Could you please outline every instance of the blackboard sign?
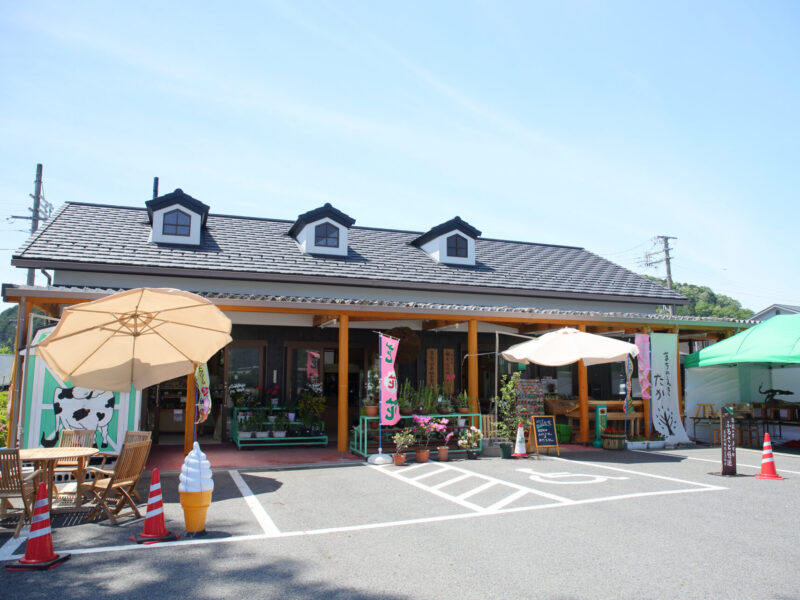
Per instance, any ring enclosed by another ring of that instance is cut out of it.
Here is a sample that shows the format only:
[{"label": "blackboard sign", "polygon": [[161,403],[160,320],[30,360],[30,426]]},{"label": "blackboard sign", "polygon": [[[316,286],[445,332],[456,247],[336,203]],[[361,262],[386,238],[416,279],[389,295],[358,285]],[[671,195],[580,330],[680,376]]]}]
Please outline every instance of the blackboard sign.
[{"label": "blackboard sign", "polygon": [[725,410],[722,410],[720,417],[721,442],[722,458],[722,475],[727,475],[731,476],[737,474],[736,467],[736,425],[734,416]]},{"label": "blackboard sign", "polygon": [[536,454],[539,455],[539,448],[555,448],[560,457],[560,452],[557,439],[555,423],[555,416],[531,416],[531,433],[530,438],[534,445]]}]

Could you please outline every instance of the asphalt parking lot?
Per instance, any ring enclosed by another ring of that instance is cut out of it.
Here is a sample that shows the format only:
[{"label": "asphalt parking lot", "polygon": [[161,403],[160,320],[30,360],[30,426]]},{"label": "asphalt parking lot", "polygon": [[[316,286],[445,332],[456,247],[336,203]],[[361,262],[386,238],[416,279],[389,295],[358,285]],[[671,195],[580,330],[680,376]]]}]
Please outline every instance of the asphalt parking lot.
[{"label": "asphalt parking lot", "polygon": [[[357,463],[352,466],[214,471],[215,489],[204,537],[148,546],[135,545],[127,538],[142,531],[142,520],[127,518],[117,527],[104,520],[86,524],[70,515],[53,515],[54,551],[72,553],[70,560],[51,572],[0,574],[34,597],[46,597],[36,581],[66,579],[98,585],[96,570],[116,573],[114,581],[129,579],[129,589],[144,593],[159,580],[163,589],[156,592],[214,598],[231,597],[258,584],[269,596],[425,598],[455,590],[464,598],[518,597],[535,589],[551,598],[702,597],[717,594],[746,598],[799,598],[796,512],[800,478],[800,456],[777,455],[776,466],[786,481],[764,481],[753,478],[760,468],[760,451],[738,450],[739,477],[720,477],[719,449],[684,449],[660,452],[586,451],[518,460],[492,458],[378,467]],[[161,474],[167,529],[183,534],[183,514],[178,500],[176,472]],[[0,560],[18,559],[26,546],[0,529]],[[196,587],[198,561],[214,566],[204,571],[208,586]],[[148,569],[168,576],[142,578]],[[232,575],[245,568],[249,576]],[[141,483],[144,498],[149,482]]]}]

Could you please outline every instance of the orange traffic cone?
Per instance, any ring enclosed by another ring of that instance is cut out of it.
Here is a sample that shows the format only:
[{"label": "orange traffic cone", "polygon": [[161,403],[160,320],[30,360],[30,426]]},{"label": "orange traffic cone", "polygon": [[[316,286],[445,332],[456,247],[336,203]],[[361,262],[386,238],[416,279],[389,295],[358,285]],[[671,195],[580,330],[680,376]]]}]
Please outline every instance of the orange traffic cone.
[{"label": "orange traffic cone", "polygon": [[150,544],[165,541],[178,540],[177,536],[166,530],[163,512],[163,508],[160,478],[158,469],[154,467],[151,479],[151,483],[143,532],[135,537],[128,538],[141,544]]},{"label": "orange traffic cone", "polygon": [[46,483],[40,482],[37,492],[37,498],[35,503],[30,532],[27,543],[25,556],[16,563],[6,566],[7,571],[42,570],[54,568],[69,558],[69,554],[56,555],[53,550],[50,521],[48,493]]},{"label": "orange traffic cone", "polygon": [[523,424],[519,422],[514,452],[512,456],[516,458],[525,458],[527,455],[524,433]]},{"label": "orange traffic cone", "polygon": [[775,466],[770,437],[768,433],[765,433],[762,458],[761,469],[760,473],[754,477],[761,479],[782,480],[785,479],[777,474]]}]

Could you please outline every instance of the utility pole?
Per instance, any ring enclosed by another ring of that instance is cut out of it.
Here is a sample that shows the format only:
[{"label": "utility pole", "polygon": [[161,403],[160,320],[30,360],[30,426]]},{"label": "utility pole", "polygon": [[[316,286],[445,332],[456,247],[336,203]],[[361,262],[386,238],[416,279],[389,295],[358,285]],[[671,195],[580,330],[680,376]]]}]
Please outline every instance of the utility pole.
[{"label": "utility pole", "polygon": [[[37,164],[34,194],[30,195],[33,201],[32,209],[30,207],[31,216],[12,216],[11,219],[22,219],[31,220],[31,227],[30,231],[32,235],[38,230],[39,222],[48,219],[52,211],[52,206],[44,198],[42,194],[42,185],[43,181],[42,176],[43,168],[42,164]],[[27,286],[33,286],[35,279],[35,268],[28,269],[27,282]]]},{"label": "utility pole", "polygon": [[[677,237],[660,235],[653,239],[654,243],[660,241],[662,245],[662,249],[651,252],[645,254],[643,264],[647,267],[652,267],[664,262],[666,267],[666,280],[668,289],[671,290],[673,285],[671,273],[671,261],[669,241]],[[674,313],[674,305],[668,305],[668,309],[671,317]]]}]

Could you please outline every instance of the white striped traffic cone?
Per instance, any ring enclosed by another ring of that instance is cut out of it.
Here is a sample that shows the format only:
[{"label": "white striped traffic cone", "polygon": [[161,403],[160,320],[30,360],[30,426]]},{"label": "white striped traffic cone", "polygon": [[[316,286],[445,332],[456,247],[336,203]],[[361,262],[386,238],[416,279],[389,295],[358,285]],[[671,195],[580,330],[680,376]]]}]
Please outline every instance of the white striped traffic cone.
[{"label": "white striped traffic cone", "polygon": [[754,477],[759,479],[782,480],[785,479],[777,474],[775,466],[770,437],[768,433],[765,433],[762,458],[761,469],[760,473]]},{"label": "white striped traffic cone", "polygon": [[16,563],[5,567],[8,571],[41,570],[54,568],[69,558],[69,554],[56,555],[53,550],[47,487],[45,483],[41,482],[38,488],[31,525],[30,533],[28,539],[25,556]]},{"label": "white striped traffic cone", "polygon": [[523,458],[527,456],[527,453],[525,439],[523,424],[519,422],[518,428],[515,446],[513,456],[517,458]]},{"label": "white striped traffic cone", "polygon": [[147,508],[145,519],[143,532],[135,537],[130,537],[131,540],[141,544],[148,544],[166,541],[177,540],[177,536],[166,530],[163,512],[163,505],[159,472],[157,468],[154,468],[151,478],[151,482]]}]

